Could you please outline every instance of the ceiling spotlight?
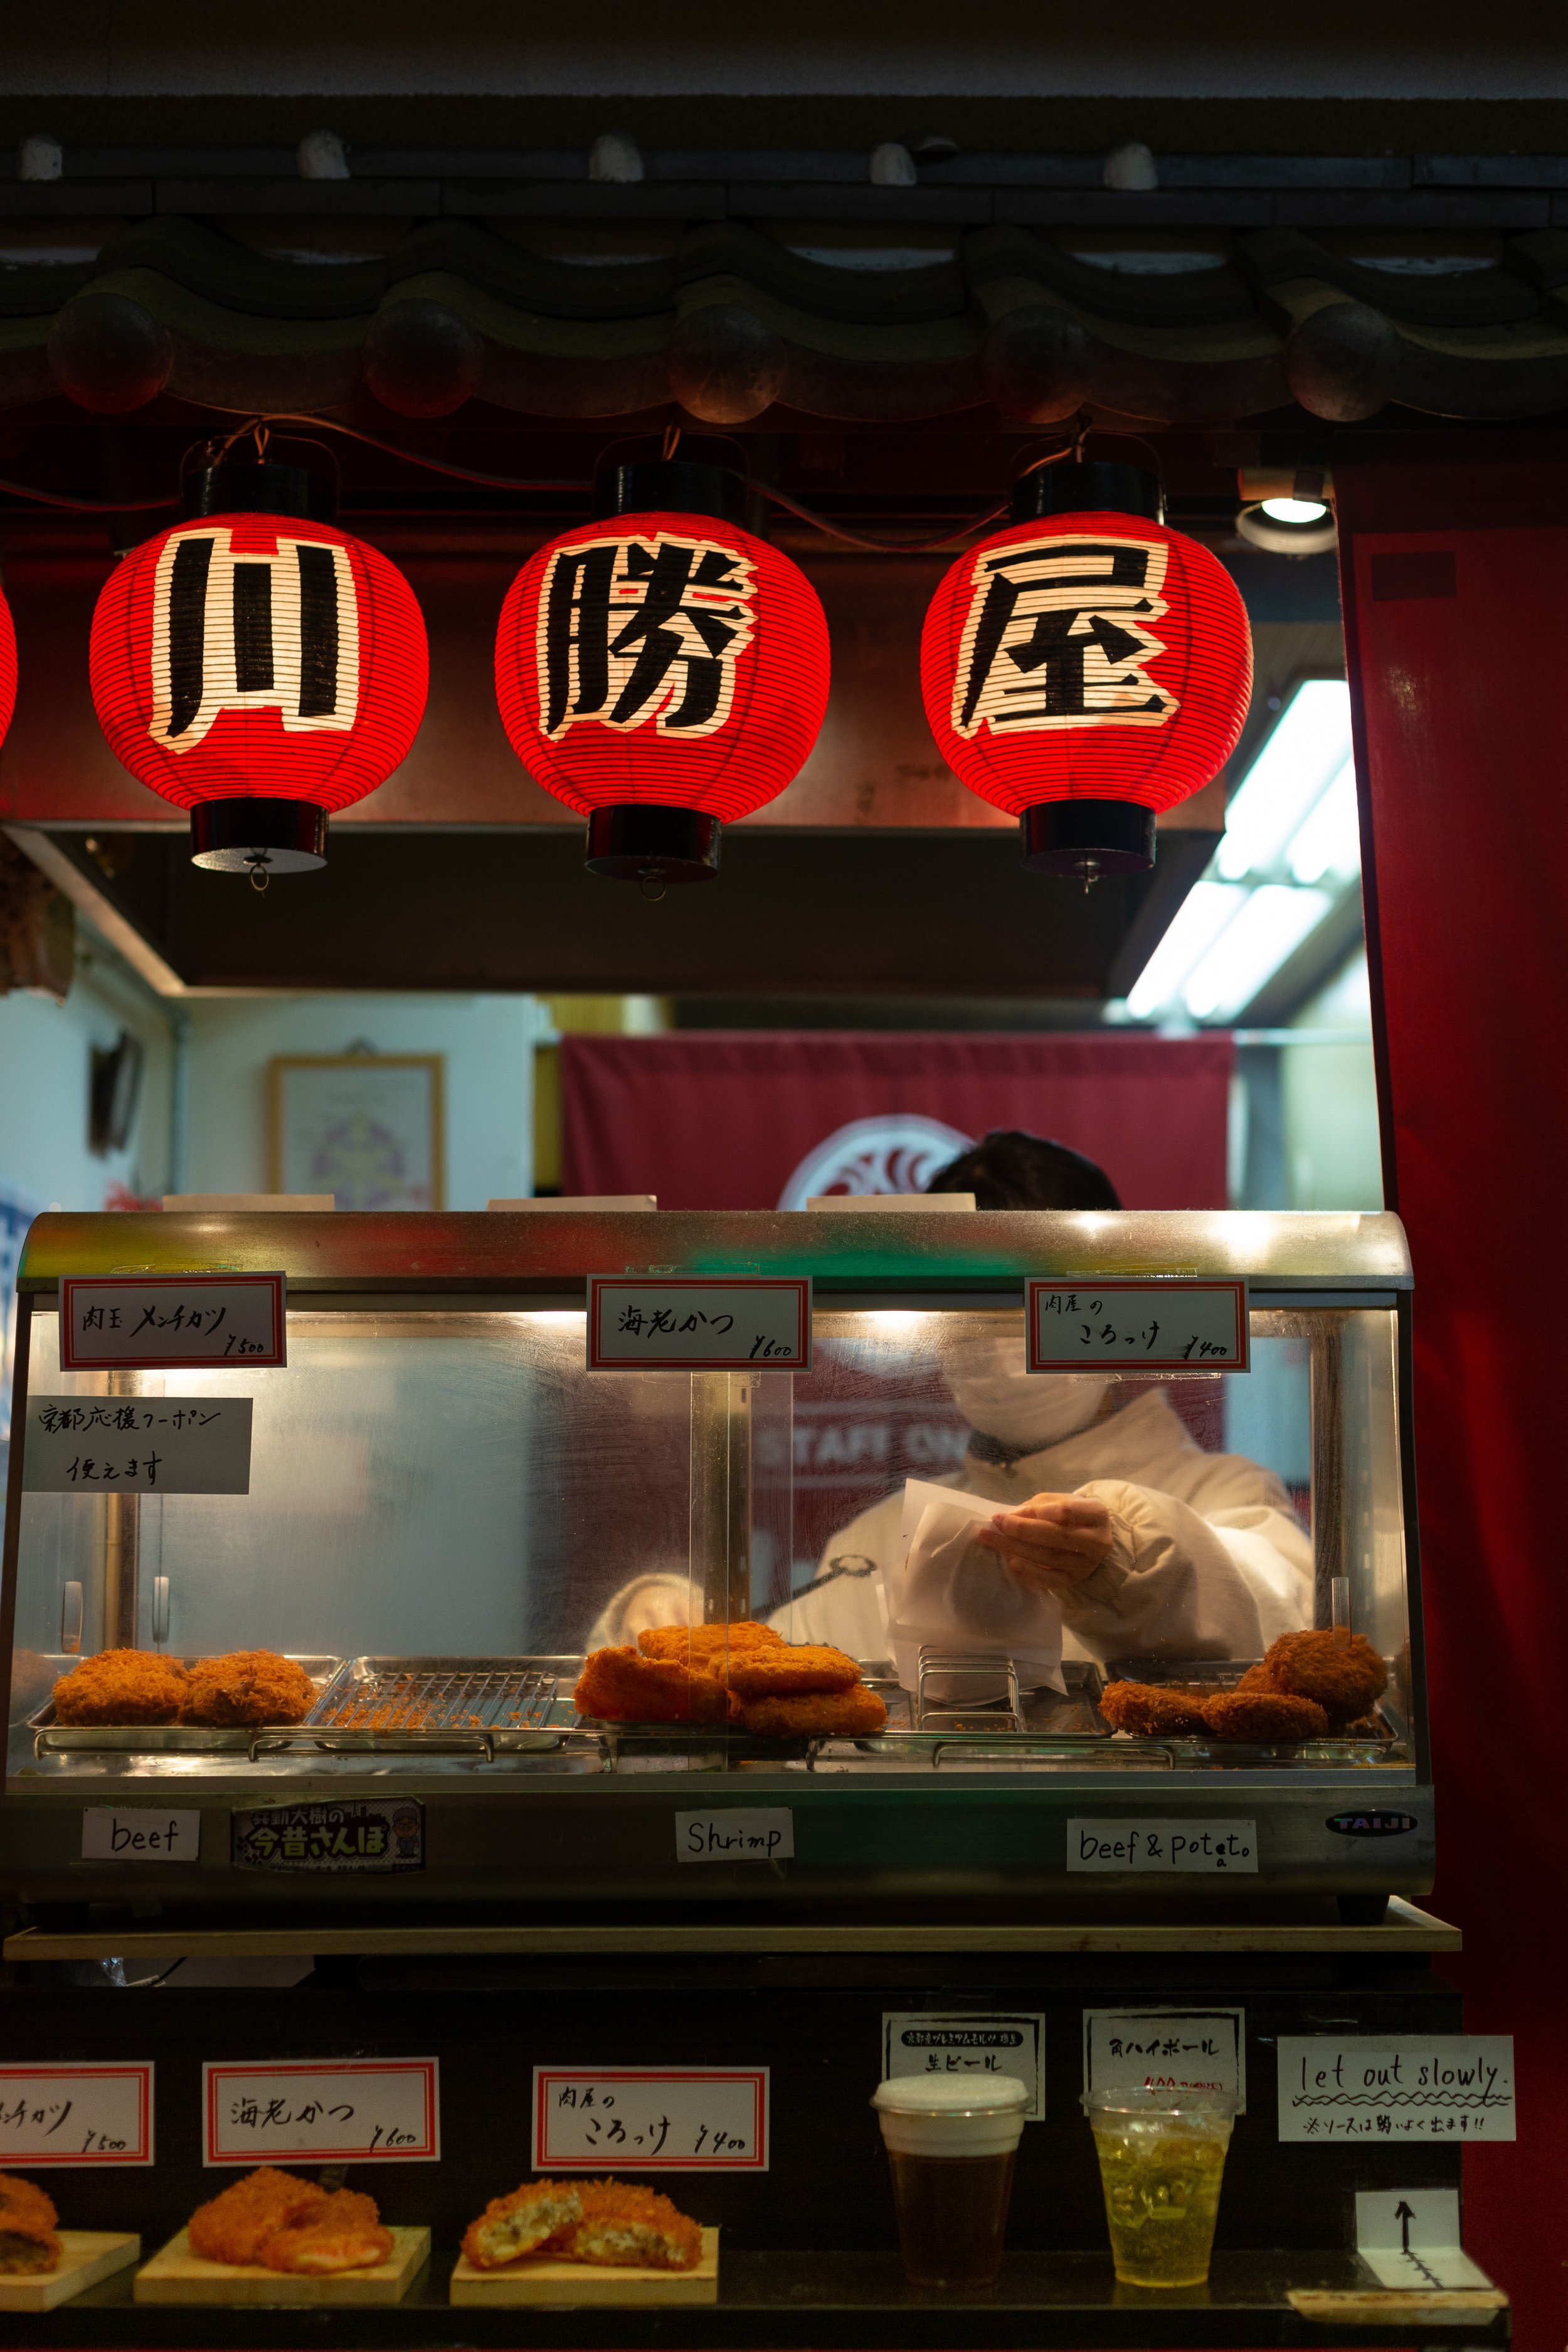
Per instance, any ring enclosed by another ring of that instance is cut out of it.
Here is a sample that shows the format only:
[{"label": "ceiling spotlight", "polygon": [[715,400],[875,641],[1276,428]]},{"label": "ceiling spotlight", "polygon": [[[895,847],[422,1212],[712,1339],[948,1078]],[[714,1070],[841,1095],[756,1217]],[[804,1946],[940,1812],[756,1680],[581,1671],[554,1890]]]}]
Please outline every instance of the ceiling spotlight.
[{"label": "ceiling spotlight", "polygon": [[1328,497],[1328,478],[1318,469],[1248,468],[1241,471],[1238,482],[1243,501],[1235,524],[1239,536],[1251,544],[1270,552],[1304,556],[1331,551],[1336,544],[1335,522]]}]

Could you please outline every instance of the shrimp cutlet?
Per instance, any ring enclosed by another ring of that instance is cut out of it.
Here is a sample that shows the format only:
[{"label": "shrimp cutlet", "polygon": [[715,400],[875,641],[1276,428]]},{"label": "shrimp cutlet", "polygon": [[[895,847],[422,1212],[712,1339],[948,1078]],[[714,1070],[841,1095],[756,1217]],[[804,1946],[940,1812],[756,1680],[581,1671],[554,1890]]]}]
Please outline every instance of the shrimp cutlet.
[{"label": "shrimp cutlet", "polygon": [[742,1707],[741,1719],[745,1730],[763,1737],[861,1737],[879,1732],[887,1722],[887,1707],[879,1695],[862,1684],[847,1690],[774,1695],[747,1703]]},{"label": "shrimp cutlet", "polygon": [[611,1721],[676,1723],[726,1720],[730,1711],[729,1693],[715,1675],[698,1672],[680,1663],[647,1658],[630,1646],[601,1649],[588,1654],[573,1696],[578,1715]]},{"label": "shrimp cutlet", "polygon": [[583,2216],[576,2227],[568,2234],[563,2251],[567,2259],[593,2265],[637,2267],[684,2272],[696,2266],[702,2252],[701,2227],[677,2209],[668,2198],[644,2187],[607,2180],[589,2183],[582,2192]]},{"label": "shrimp cutlet", "polygon": [[775,1630],[752,1620],[691,1625],[673,1625],[647,1630],[637,1636],[637,1647],[645,1658],[705,1664],[710,1672],[721,1672],[725,1658],[755,1649],[776,1650],[786,1646]]},{"label": "shrimp cutlet", "polygon": [[1184,1691],[1127,1681],[1115,1681],[1107,1685],[1098,1700],[1100,1711],[1114,1730],[1145,1738],[1174,1738],[1201,1737],[1205,1729],[1205,1715],[1199,1702]]},{"label": "shrimp cutlet", "polygon": [[278,1654],[264,1650],[238,1652],[201,1660],[191,1671],[182,1720],[194,1725],[230,1727],[299,1723],[308,1714],[317,1696],[315,1685],[300,1664]]},{"label": "shrimp cutlet", "polygon": [[381,2223],[375,2200],[364,2193],[342,2189],[323,2194],[322,2200],[302,2221],[279,2230],[263,2242],[258,2258],[262,2265],[275,2272],[304,2275],[331,2275],[353,2270],[376,2267],[389,2260],[395,2248],[391,2231]]},{"label": "shrimp cutlet", "polygon": [[21,2275],[49,2273],[58,2269],[62,2256],[61,2242],[56,2231],[58,2214],[52,2200],[37,2184],[12,2175],[0,2174],[0,2274]]},{"label": "shrimp cutlet", "polygon": [[1384,1661],[1364,1636],[1321,1629],[1280,1635],[1266,1652],[1263,1664],[1277,1690],[1317,1702],[1333,1724],[1348,1723],[1370,1713],[1388,1685],[1388,1671]]},{"label": "shrimp cutlet", "polygon": [[577,2185],[543,2179],[523,2184],[508,2195],[492,2200],[462,2237],[462,2252],[471,2264],[483,2270],[503,2267],[524,2257],[559,2251],[572,2229],[583,2219],[582,2191]]},{"label": "shrimp cutlet", "polygon": [[280,2232],[307,2225],[328,2201],[328,2193],[317,2184],[277,2168],[266,2168],[247,2175],[197,2209],[191,2218],[187,2233],[192,2252],[201,2258],[236,2266],[259,2263],[263,2246]]},{"label": "shrimp cutlet", "polygon": [[744,1703],[805,1693],[848,1691],[861,1681],[858,1662],[835,1646],[820,1645],[785,1645],[778,1650],[763,1647],[730,1657],[728,1685]]},{"label": "shrimp cutlet", "polygon": [[64,1725],[110,1727],[172,1724],[178,1719],[187,1694],[188,1679],[183,1664],[156,1654],[124,1648],[105,1650],[84,1659],[71,1673],[54,1683],[53,1695],[56,1722]]}]

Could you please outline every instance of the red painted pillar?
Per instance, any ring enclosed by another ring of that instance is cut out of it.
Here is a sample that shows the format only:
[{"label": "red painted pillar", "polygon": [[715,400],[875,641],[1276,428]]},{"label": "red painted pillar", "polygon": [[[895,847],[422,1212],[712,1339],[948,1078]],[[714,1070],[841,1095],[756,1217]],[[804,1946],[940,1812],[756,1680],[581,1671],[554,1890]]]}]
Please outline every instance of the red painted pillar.
[{"label": "red painted pillar", "polygon": [[1437,1910],[1462,1926],[1468,2029],[1515,2034],[1521,2137],[1466,2156],[1467,2235],[1472,2252],[1512,2294],[1523,2352],[1561,2352],[1568,2325],[1568,1874],[1563,1853],[1568,1757],[1568,465],[1336,465],[1348,656],[1355,713],[1388,1204],[1405,1218],[1415,1267],[1415,1430],[1437,1800]]}]

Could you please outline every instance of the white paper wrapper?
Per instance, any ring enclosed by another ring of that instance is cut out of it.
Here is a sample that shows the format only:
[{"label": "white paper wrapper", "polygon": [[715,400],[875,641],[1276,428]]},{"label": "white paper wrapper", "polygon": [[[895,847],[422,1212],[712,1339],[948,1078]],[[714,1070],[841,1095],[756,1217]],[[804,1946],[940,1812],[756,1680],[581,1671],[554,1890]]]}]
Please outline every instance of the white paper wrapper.
[{"label": "white paper wrapper", "polygon": [[[1066,1689],[1061,1672],[1062,1617],[1058,1600],[1014,1576],[995,1552],[975,1541],[976,1528],[993,1518],[1000,1507],[994,1501],[926,1481],[906,1481],[902,1524],[909,1545],[902,1564],[887,1576],[889,1643],[900,1685],[913,1691],[918,1684],[918,1654],[922,1645],[977,1659],[1012,1660],[1022,1687]],[[996,1693],[972,1677],[953,1677],[941,1684],[928,1676],[927,1696],[952,1703],[977,1703]]]}]

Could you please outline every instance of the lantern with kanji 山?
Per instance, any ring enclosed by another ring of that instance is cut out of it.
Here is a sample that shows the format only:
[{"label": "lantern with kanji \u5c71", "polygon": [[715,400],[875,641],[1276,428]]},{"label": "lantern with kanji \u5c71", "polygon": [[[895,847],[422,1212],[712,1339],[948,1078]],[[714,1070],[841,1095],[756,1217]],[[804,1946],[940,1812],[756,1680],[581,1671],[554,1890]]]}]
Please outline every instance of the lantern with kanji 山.
[{"label": "lantern with kanji \u5c71", "polygon": [[817,595],[792,560],[737,523],[744,488],[737,476],[710,465],[662,459],[616,467],[600,478],[597,519],[547,543],[520,572],[504,603],[496,647],[497,699],[510,744],[532,776],[587,820],[587,864],[594,872],[655,884],[711,878],[717,870],[721,826],[765,805],[793,780],[816,740],[828,698],[829,655],[826,625]]},{"label": "lantern with kanji \u5c71", "polygon": [[196,473],[187,492],[187,518],[125,555],[100,593],[91,630],[90,673],[94,705],[110,749],[141,781],[190,814],[194,862],[210,868],[247,872],[262,886],[270,873],[313,868],[324,863],[327,818],[377,788],[406,755],[423,716],[429,679],[426,635],[418,604],[402,573],[379,551],[331,525],[330,486],[300,467],[232,459]]},{"label": "lantern with kanji \u5c71", "polygon": [[1021,821],[1025,862],[1038,869],[1084,877],[1152,865],[1156,815],[1207,784],[1236,748],[1250,697],[1253,656],[1245,606],[1229,573],[1204,546],[1163,525],[1158,480],[1137,467],[1089,461],[1037,469],[1016,487],[1011,524],[965,553],[946,573],[929,608],[921,643],[921,683],[928,719],[945,761],[970,789]]}]

